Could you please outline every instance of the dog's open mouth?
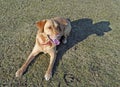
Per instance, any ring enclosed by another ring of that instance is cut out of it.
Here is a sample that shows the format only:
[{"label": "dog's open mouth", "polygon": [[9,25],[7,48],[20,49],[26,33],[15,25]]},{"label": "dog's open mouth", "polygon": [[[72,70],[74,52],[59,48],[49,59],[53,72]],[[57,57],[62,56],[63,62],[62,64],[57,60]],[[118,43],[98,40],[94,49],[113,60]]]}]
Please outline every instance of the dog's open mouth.
[{"label": "dog's open mouth", "polygon": [[52,40],[54,44],[59,45],[60,43],[60,41],[56,39],[55,39],[53,40]]},{"label": "dog's open mouth", "polygon": [[51,36],[47,35],[48,37],[54,44],[59,45],[60,43],[61,42],[57,39],[53,39],[49,37]]}]

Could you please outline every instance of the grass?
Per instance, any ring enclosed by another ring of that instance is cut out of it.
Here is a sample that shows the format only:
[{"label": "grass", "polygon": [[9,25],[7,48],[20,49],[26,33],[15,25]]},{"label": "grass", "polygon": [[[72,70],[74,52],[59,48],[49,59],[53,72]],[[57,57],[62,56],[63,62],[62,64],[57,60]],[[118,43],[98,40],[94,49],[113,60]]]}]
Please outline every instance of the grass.
[{"label": "grass", "polygon": [[[0,86],[3,87],[120,87],[120,33],[119,35],[120,29],[120,1],[118,0],[78,0],[0,0]],[[42,19],[56,17],[54,16],[59,16],[66,17],[71,19],[72,27],[72,31],[68,41],[67,46],[62,44],[58,47],[58,51],[59,51],[53,72],[53,78],[49,81],[45,81],[44,76],[46,70],[48,66],[49,60],[49,55],[42,54],[38,55],[34,61],[30,65],[24,75],[20,78],[15,78],[15,73],[20,66],[24,63],[31,51],[34,45],[37,28],[35,26],[35,22]]]}]

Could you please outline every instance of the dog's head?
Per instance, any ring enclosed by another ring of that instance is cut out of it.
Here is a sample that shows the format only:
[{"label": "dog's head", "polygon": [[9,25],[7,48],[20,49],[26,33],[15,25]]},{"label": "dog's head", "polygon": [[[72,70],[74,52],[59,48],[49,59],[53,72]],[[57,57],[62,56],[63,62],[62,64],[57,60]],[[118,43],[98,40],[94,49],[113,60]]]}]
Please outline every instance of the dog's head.
[{"label": "dog's head", "polygon": [[47,20],[43,20],[36,23],[36,25],[38,28],[40,33],[44,33],[47,34],[47,35],[54,43],[58,45],[60,42],[61,41],[59,41],[61,37],[63,34],[63,30],[61,24],[57,21],[53,19],[45,19]]}]

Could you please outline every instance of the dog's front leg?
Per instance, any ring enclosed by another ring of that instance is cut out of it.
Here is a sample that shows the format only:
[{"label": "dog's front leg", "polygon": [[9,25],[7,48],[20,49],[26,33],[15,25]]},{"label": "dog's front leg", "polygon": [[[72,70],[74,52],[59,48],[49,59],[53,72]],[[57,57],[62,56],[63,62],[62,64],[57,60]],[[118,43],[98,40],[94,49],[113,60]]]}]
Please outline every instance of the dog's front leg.
[{"label": "dog's front leg", "polygon": [[16,73],[16,77],[19,77],[23,75],[21,74],[23,74],[30,63],[35,57],[40,51],[41,53],[41,51],[38,45],[36,43],[31,53],[26,61],[22,66],[19,70],[18,68],[18,71]]},{"label": "dog's front leg", "polygon": [[53,49],[48,52],[50,56],[50,60],[48,68],[45,75],[45,79],[48,80],[52,77],[52,71],[54,64],[54,63],[56,59],[56,49],[57,48]]}]

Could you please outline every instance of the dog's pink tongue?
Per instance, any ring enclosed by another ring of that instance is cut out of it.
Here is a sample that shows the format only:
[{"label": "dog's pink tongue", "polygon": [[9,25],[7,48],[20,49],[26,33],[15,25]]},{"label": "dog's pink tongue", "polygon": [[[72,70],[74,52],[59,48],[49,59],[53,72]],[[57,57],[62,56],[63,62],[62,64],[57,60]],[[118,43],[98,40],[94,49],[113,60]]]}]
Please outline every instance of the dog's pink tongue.
[{"label": "dog's pink tongue", "polygon": [[61,44],[60,43],[60,41],[56,39],[54,39],[53,42],[57,45]]}]

